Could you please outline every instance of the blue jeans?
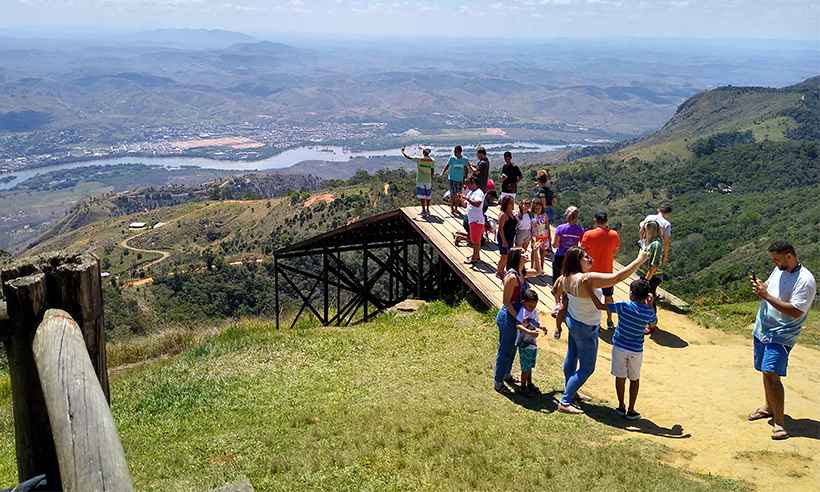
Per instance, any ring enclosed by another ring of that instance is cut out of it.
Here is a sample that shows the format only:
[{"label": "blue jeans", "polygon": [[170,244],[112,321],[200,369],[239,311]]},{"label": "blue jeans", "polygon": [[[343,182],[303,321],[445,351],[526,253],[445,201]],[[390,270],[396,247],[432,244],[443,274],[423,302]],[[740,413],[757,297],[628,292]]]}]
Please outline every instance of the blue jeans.
[{"label": "blue jeans", "polygon": [[560,400],[562,404],[567,405],[572,403],[578,391],[595,370],[597,356],[599,327],[585,324],[567,316],[567,321],[569,332],[567,353],[563,368],[565,376],[565,391]]},{"label": "blue jeans", "polygon": [[497,315],[496,321],[499,331],[499,342],[495,365],[494,380],[495,384],[501,384],[506,377],[510,374],[514,361],[516,350],[515,343],[517,332],[515,318],[509,314],[506,306],[502,306]]}]

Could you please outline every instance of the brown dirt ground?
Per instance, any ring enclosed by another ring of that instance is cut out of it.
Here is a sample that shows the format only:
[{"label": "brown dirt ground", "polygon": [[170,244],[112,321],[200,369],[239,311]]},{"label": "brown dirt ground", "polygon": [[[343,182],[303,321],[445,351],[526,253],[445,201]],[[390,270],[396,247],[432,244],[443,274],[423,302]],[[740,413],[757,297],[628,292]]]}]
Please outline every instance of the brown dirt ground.
[{"label": "brown dirt ground", "polygon": [[328,193],[322,193],[324,194],[315,195],[307,199],[304,203],[304,207],[307,208],[312,207],[320,203],[332,203],[336,198],[334,194]]},{"label": "brown dirt ground", "polygon": [[[766,420],[748,422],[745,416],[764,402],[761,376],[752,368],[752,339],[704,328],[682,315],[662,310],[659,314],[660,332],[646,339],[640,391],[636,409],[642,413],[644,420],[628,423],[611,411],[617,404],[610,368],[611,346],[602,335],[596,371],[583,388],[594,399],[585,416],[624,430],[623,438],[639,437],[671,448],[665,459],[670,463],[694,472],[715,474],[746,481],[762,491],[815,491],[820,490],[820,394],[820,351],[798,344],[791,353],[787,377],[783,380],[786,390],[786,428],[793,437],[784,441],[770,440],[771,428]],[[539,346],[562,356],[566,349],[566,327],[561,342],[552,338],[553,322],[548,337],[539,337]]]}]

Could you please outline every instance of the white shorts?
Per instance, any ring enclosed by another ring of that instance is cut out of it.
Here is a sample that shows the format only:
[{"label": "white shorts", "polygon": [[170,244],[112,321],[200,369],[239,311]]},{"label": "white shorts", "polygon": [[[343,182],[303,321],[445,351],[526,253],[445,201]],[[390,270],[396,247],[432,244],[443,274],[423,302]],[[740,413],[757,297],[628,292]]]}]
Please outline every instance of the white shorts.
[{"label": "white shorts", "polygon": [[612,361],[611,374],[617,378],[627,378],[632,381],[640,380],[640,371],[642,363],[643,352],[634,352],[616,347],[612,347]]},{"label": "white shorts", "polygon": [[[502,192],[500,195],[499,200],[499,204],[506,196],[510,196],[515,204],[516,194],[517,193],[510,193]],[[512,208],[517,209],[517,205]]]}]

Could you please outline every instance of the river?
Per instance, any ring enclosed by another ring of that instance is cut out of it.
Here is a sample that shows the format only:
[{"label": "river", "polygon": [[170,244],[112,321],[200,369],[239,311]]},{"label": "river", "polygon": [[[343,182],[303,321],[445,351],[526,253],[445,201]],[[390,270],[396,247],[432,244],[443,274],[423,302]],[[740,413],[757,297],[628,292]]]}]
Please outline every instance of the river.
[{"label": "river", "polygon": [[[197,157],[141,157],[137,156],[99,159],[66,163],[23,170],[5,174],[0,174],[0,178],[13,177],[14,179],[0,182],[0,190],[7,190],[32,177],[49,172],[93,166],[111,166],[134,163],[161,166],[171,169],[189,166],[212,169],[246,171],[280,169],[290,167],[306,161],[344,162],[354,158],[393,157],[401,155],[399,148],[376,150],[352,150],[339,146],[312,145],[293,148],[267,158],[255,161],[239,161],[221,160]],[[485,146],[490,154],[509,150],[516,153],[536,153],[553,151],[577,145],[557,145],[528,142],[489,143]],[[452,146],[431,146],[433,155],[441,161],[451,154]],[[472,157],[473,146],[464,146],[465,156]],[[408,152],[417,150],[417,146],[408,146]]]}]

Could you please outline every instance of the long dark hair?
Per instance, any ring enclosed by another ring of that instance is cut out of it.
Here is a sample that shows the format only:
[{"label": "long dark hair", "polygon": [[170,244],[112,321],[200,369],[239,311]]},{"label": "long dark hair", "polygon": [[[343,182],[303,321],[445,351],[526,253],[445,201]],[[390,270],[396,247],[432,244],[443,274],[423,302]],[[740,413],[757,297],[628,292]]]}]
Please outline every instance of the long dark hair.
[{"label": "long dark hair", "polygon": [[507,266],[508,270],[512,269],[521,274],[525,273],[521,269],[523,264],[522,259],[522,255],[524,254],[524,250],[521,248],[511,248],[508,254],[507,262]]},{"label": "long dark hair", "polygon": [[[505,213],[506,211],[507,206],[511,204],[511,202],[514,206],[514,201],[512,197],[508,195],[508,196],[503,197],[500,203],[500,209],[502,213]],[[513,215],[515,212],[514,207],[512,211]]]},{"label": "long dark hair", "polygon": [[587,256],[587,252],[581,247],[577,246],[572,246],[566,253],[564,257],[562,271],[562,275],[566,278],[570,275],[577,273],[582,273],[582,259]]}]

